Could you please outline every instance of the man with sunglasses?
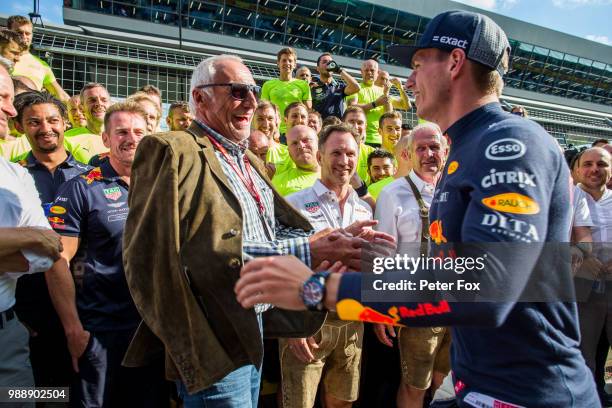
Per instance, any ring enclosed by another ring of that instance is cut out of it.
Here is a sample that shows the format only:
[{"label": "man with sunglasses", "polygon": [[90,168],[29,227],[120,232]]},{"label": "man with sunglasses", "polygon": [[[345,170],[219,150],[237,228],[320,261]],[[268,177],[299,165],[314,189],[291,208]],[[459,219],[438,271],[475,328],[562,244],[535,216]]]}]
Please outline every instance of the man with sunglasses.
[{"label": "man with sunglasses", "polygon": [[[330,228],[312,235],[312,226],[273,189],[262,165],[246,147],[259,91],[249,70],[237,56],[220,55],[206,59],[195,69],[191,81],[190,105],[195,119],[186,131],[156,134],[143,139],[134,161],[129,201],[130,209],[124,237],[125,267],[128,284],[143,321],[126,355],[125,364],[140,366],[157,353],[165,350],[167,378],[177,381],[178,392],[186,407],[257,407],[262,357],[262,312],[269,308],[266,304],[250,310],[242,309],[233,296],[233,287],[245,262],[255,257],[274,255],[292,255],[313,268],[325,261],[339,261],[353,269],[359,268],[363,240]],[[267,337],[309,337],[323,324],[324,314],[283,311],[274,308],[264,314]]]}]

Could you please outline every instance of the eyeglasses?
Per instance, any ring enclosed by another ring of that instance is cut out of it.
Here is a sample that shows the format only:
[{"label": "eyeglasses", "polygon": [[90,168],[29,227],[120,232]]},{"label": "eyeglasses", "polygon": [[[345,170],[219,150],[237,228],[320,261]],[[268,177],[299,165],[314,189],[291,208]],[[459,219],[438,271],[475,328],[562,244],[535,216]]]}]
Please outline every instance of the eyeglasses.
[{"label": "eyeglasses", "polygon": [[249,92],[252,92],[256,99],[258,99],[261,91],[261,87],[256,85],[243,84],[239,83],[219,83],[215,84],[206,84],[197,86],[198,89],[207,88],[207,87],[224,86],[230,87],[230,94],[234,99],[239,100],[243,100],[247,98]]}]

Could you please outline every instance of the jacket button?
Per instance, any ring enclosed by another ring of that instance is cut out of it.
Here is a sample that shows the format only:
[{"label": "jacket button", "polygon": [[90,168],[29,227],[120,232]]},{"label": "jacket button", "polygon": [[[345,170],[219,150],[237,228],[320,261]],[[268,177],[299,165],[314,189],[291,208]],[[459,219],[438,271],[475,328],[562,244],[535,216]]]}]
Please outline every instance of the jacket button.
[{"label": "jacket button", "polygon": [[229,266],[234,269],[236,269],[240,268],[241,264],[241,263],[240,259],[236,258],[232,258],[229,262]]},{"label": "jacket button", "polygon": [[238,230],[232,228],[232,229],[229,230],[229,235],[233,237],[237,236],[238,234]]}]

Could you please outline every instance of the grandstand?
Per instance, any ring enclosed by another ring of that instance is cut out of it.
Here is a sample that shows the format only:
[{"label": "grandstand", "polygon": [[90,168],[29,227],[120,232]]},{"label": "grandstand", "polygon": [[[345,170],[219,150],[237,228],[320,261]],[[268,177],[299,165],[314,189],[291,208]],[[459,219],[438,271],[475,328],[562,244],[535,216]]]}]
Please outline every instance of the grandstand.
[{"label": "grandstand", "polygon": [[[329,51],[337,55],[336,60],[360,79],[359,67],[363,58],[377,58],[391,74],[405,78],[409,72],[388,59],[385,50],[390,43],[415,43],[429,19],[443,8],[471,8],[462,4],[441,0],[437,2],[416,1],[399,9],[389,7],[399,2],[384,0],[374,2],[337,0],[279,1],[268,0],[252,1],[151,0],[142,8],[143,2],[128,0],[74,0],[65,3],[64,18],[68,25],[36,27],[33,45],[37,53],[50,63],[60,83],[69,94],[76,94],[86,82],[94,81],[106,84],[113,98],[123,98],[149,82],[162,89],[165,105],[175,100],[187,99],[191,70],[205,57],[225,52],[237,54],[243,58],[259,83],[278,76],[275,57],[276,51],[286,44],[297,48],[300,63],[313,67],[320,52]],[[511,37],[513,53],[502,100],[509,105],[519,104],[526,107],[531,118],[546,128],[562,145],[587,143],[597,138],[612,138],[612,47],[581,39],[501,16],[492,15]],[[416,118],[412,112],[404,112],[405,119],[415,122]],[[179,30],[178,21],[184,21]]]}]

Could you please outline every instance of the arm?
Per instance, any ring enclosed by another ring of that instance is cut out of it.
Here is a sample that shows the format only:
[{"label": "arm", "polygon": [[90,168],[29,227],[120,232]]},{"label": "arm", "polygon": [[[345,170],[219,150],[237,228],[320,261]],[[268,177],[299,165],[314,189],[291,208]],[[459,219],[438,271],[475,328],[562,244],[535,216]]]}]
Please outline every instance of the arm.
[{"label": "arm", "polygon": [[312,108],[312,97],[309,84],[305,81],[300,81],[303,83],[301,87],[302,87],[302,95],[303,93],[302,101],[310,111]]},{"label": "arm", "polygon": [[60,258],[61,244],[59,235],[50,229],[46,229],[33,227],[19,227],[15,228],[0,228],[0,261],[1,263],[5,256],[13,255],[17,252],[26,249],[30,250],[42,256],[50,257],[54,261]]},{"label": "arm", "polygon": [[62,101],[65,105],[69,101],[70,97],[63,89],[59,83],[55,80],[52,82],[48,83],[44,85],[44,88],[51,94]]},{"label": "arm", "polygon": [[347,96],[355,94],[360,91],[360,86],[359,84],[352,75],[350,75],[347,71],[343,69],[340,74],[341,77],[346,84],[346,86],[344,89],[344,94]]},{"label": "arm", "polygon": [[394,109],[401,110],[411,110],[411,104],[409,100],[408,96],[403,88],[399,79],[394,77],[391,82],[396,88],[398,90],[400,97],[399,99],[392,99],[392,104]]}]

